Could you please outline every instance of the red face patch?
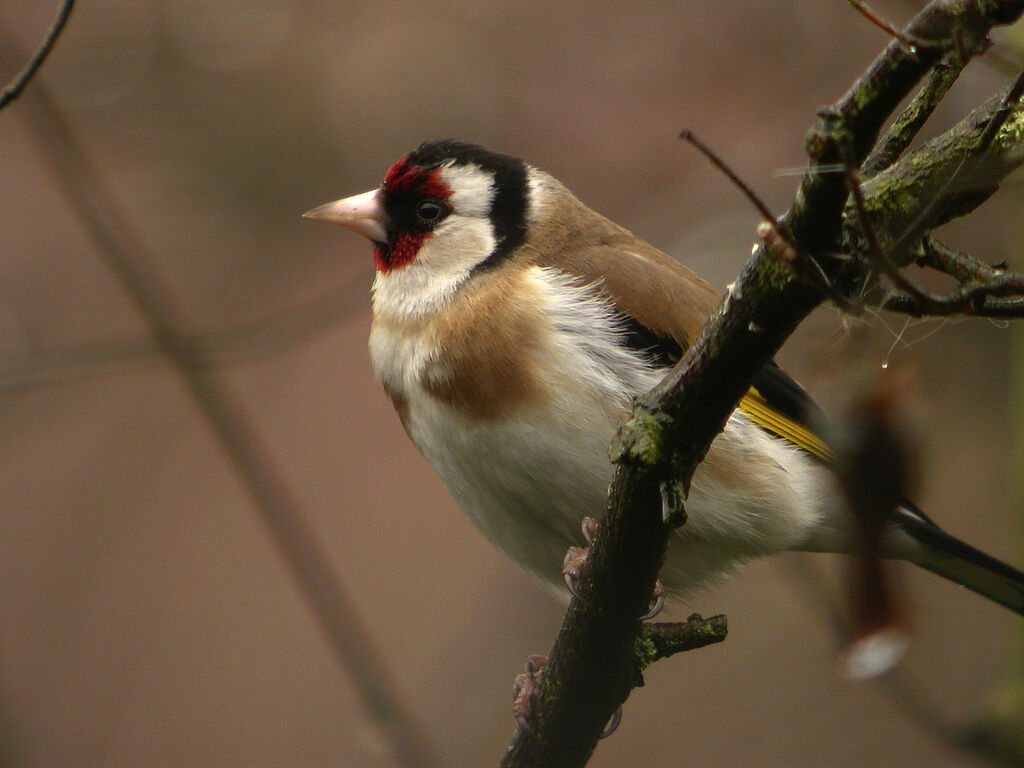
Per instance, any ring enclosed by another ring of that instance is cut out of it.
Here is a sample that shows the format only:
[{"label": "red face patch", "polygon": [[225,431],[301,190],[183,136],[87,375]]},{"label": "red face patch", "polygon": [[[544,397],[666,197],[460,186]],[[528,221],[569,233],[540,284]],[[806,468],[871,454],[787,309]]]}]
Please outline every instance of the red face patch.
[{"label": "red face patch", "polygon": [[424,241],[430,236],[431,232],[411,233],[402,232],[395,237],[393,243],[383,246],[375,244],[373,250],[375,266],[379,272],[386,273],[406,265],[414,259]]},{"label": "red face patch", "polygon": [[386,273],[406,265],[415,258],[424,241],[432,235],[431,230],[418,221],[414,213],[416,204],[425,199],[447,200],[452,195],[451,190],[441,177],[441,170],[437,168],[424,168],[408,162],[408,158],[404,157],[388,170],[383,185],[383,189],[390,219],[394,226],[391,242],[385,245],[374,245],[374,261],[379,272]]},{"label": "red face patch", "polygon": [[388,170],[383,184],[385,195],[410,195],[421,198],[429,198],[448,199],[451,195],[451,190],[441,179],[441,172],[439,168],[426,169],[409,163],[407,157],[403,157]]}]

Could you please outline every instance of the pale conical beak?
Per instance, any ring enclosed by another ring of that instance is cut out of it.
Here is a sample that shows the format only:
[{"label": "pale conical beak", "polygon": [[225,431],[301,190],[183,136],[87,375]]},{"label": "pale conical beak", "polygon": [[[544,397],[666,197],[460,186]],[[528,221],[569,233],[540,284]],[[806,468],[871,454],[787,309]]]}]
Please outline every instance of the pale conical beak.
[{"label": "pale conical beak", "polygon": [[386,217],[379,188],[364,193],[325,204],[305,212],[302,217],[324,220],[341,226],[379,243],[386,243],[388,239],[385,224]]}]

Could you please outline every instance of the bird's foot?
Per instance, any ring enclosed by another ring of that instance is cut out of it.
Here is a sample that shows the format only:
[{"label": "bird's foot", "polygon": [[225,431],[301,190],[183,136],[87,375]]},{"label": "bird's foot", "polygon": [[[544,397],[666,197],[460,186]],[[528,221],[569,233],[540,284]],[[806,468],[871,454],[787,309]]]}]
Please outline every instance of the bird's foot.
[{"label": "bird's foot", "polygon": [[532,715],[532,697],[539,686],[543,669],[547,663],[547,656],[531,655],[527,659],[524,665],[524,671],[516,676],[513,683],[513,697],[512,714],[520,729],[531,732],[530,723]]},{"label": "bird's foot", "polygon": [[[567,550],[563,563],[563,578],[568,589],[573,597],[582,600],[577,588],[583,566],[587,559],[598,529],[599,523],[595,518],[586,515],[581,522],[581,529],[587,545],[583,547],[570,546]],[[665,602],[665,590],[659,579],[655,584],[651,601],[651,607],[647,614],[641,617],[641,621],[647,621],[657,616],[663,609]]]},{"label": "bird's foot", "polygon": [[563,578],[568,589],[572,596],[582,600],[577,589],[582,568],[586,561],[598,529],[599,523],[595,518],[586,515],[581,522],[581,529],[587,545],[583,547],[570,546],[567,550],[563,563]]},{"label": "bird's foot", "polygon": [[[513,685],[513,691],[514,697],[512,711],[519,728],[528,732],[532,732],[531,724],[532,718],[532,697],[539,687],[543,674],[543,670],[548,661],[547,657],[539,655],[530,655],[524,665],[524,671],[515,677]],[[622,710],[620,706],[612,716],[601,735],[602,739],[611,735],[618,727],[622,718]]]}]

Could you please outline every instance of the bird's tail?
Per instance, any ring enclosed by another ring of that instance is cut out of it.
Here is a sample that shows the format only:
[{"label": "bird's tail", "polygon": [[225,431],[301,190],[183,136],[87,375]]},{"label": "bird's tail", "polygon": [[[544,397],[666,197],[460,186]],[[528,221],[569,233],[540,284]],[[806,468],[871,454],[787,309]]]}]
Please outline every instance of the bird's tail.
[{"label": "bird's tail", "polygon": [[968,545],[945,532],[912,504],[906,503],[897,510],[895,524],[914,540],[915,544],[907,553],[906,558],[928,570],[965,587],[1019,614],[1024,616],[1024,573]]}]

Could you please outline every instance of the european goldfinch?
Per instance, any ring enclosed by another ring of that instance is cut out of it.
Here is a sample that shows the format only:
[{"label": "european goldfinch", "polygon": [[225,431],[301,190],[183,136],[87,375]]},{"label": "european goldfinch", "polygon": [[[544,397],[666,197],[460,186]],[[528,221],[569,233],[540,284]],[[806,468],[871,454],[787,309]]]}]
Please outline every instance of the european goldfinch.
[{"label": "european goldfinch", "polygon": [[[612,471],[608,446],[633,397],[650,389],[689,345],[720,300],[720,294],[691,270],[584,205],[555,178],[519,159],[459,140],[428,141],[390,167],[380,188],[312,209],[306,216],[336,223],[371,239],[377,271],[372,294],[373,318],[369,344],[373,367],[409,435],[459,505],[485,536],[529,573],[564,592],[561,565],[566,549],[578,539],[581,518],[602,515]],[[816,412],[808,395],[776,365],[769,363],[735,411],[696,472],[686,504],[688,519],[672,539],[660,578],[670,595],[687,596],[756,557],[787,550],[850,552],[857,548],[855,531],[838,493],[828,445],[811,428]],[[883,548],[887,557],[910,560],[1024,615],[1024,574],[951,537],[909,503],[899,509]]]}]

